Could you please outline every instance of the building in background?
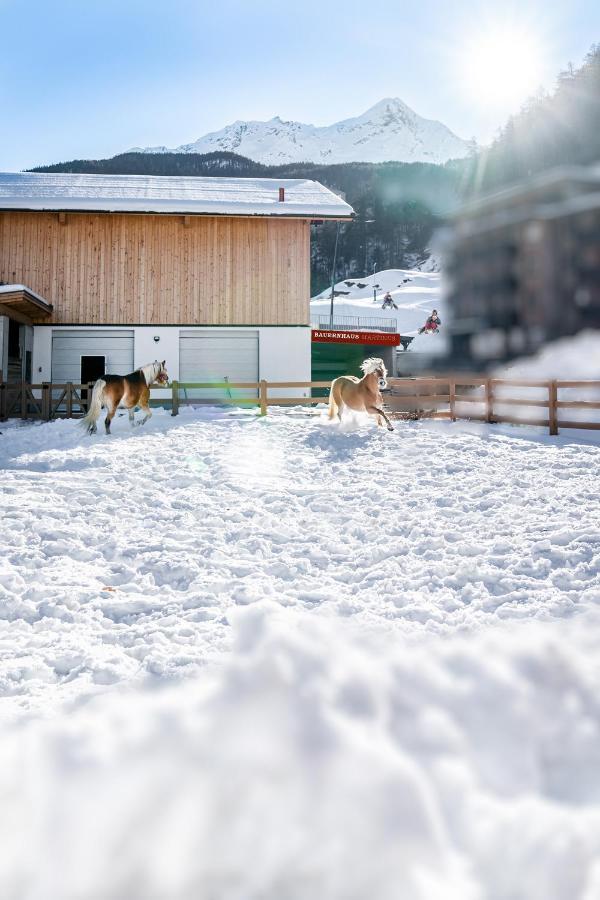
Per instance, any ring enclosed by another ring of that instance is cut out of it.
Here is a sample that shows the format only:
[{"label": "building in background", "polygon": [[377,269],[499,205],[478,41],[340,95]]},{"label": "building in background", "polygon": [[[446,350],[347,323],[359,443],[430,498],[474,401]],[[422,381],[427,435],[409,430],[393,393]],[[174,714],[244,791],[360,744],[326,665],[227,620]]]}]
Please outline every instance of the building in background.
[{"label": "building in background", "polygon": [[352,218],[353,208],[319,183],[307,180],[9,173],[0,175],[0,378],[15,380],[87,383],[107,372],[126,373],[156,358],[166,359],[170,376],[181,381],[309,381],[311,377],[310,282],[310,222]]},{"label": "building in background", "polygon": [[453,363],[479,366],[533,352],[548,341],[588,328],[600,328],[600,169],[600,165],[588,168],[563,168],[554,170],[513,188],[483,198],[464,207],[452,222],[446,234],[447,276],[448,299],[452,313],[451,330],[451,354]]}]

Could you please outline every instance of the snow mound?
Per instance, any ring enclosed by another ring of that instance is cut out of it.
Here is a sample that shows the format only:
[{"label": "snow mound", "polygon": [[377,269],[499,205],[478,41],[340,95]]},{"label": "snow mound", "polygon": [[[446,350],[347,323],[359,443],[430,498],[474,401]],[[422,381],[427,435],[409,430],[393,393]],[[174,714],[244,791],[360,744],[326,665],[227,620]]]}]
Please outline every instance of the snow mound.
[{"label": "snow mound", "polygon": [[534,356],[516,360],[505,366],[499,371],[504,377],[513,378],[575,380],[600,380],[600,331],[586,330],[573,337],[563,338],[548,344]]},{"label": "snow mound", "polygon": [[103,696],[51,720],[23,723],[4,734],[0,772],[0,880],[3,896],[72,900],[102,896],[102,900],[191,900],[198,897],[253,900],[365,900],[568,900],[593,900],[600,892],[600,685],[595,636],[599,615],[546,631],[537,623],[413,644],[380,635],[376,642],[338,618],[320,617],[263,602],[228,613],[235,633],[232,653],[201,678],[164,689]]}]

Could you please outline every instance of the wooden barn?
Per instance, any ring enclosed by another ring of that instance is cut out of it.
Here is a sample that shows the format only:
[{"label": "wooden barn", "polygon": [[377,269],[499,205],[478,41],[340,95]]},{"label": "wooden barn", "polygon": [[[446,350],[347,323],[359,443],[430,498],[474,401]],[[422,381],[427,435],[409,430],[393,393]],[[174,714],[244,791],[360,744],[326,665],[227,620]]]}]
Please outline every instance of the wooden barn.
[{"label": "wooden barn", "polygon": [[311,380],[310,285],[310,227],[311,221],[349,219],[354,214],[350,206],[319,183],[305,180],[7,173],[0,175],[0,376],[5,380],[87,382],[107,372],[127,372],[155,358],[166,359],[170,376],[184,382],[203,381]]}]

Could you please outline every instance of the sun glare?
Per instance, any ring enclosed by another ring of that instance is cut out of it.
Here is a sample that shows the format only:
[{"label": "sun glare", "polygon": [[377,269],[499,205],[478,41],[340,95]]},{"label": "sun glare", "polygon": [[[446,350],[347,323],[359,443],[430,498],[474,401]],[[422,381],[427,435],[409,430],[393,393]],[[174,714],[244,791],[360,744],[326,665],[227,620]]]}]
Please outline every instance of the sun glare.
[{"label": "sun glare", "polygon": [[475,102],[494,106],[511,104],[518,107],[526,98],[536,92],[541,83],[543,71],[541,47],[534,35],[517,26],[503,25],[487,29],[484,33],[472,34],[467,41],[462,58],[465,89]]}]

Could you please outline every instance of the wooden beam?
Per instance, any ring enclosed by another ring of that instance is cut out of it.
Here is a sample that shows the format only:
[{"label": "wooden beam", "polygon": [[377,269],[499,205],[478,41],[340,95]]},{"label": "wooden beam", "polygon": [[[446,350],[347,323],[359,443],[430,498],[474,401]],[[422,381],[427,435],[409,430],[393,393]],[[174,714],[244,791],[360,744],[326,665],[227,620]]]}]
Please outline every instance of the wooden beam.
[{"label": "wooden beam", "polygon": [[66,225],[67,220],[66,217],[66,213],[64,212],[59,212],[58,215],[58,220],[61,225]]},{"label": "wooden beam", "polygon": [[24,314],[19,312],[10,306],[0,303],[0,315],[8,316],[10,318],[22,324],[30,325],[33,324],[32,319]]},{"label": "wooden beam", "polygon": [[191,225],[191,218],[189,215],[185,215],[184,217],[183,215],[183,223],[184,227],[189,228]]}]

